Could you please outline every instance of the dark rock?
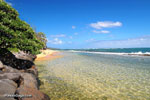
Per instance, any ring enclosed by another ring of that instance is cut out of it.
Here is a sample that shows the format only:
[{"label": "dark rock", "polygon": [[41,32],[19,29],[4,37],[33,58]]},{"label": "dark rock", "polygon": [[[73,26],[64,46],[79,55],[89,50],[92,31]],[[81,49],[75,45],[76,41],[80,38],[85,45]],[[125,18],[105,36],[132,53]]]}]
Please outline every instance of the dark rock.
[{"label": "dark rock", "polygon": [[23,79],[24,80],[23,85],[19,86],[22,87],[26,87],[31,88],[38,89],[38,85],[37,78],[33,75],[29,73],[22,73],[21,76]]},{"label": "dark rock", "polygon": [[142,54],[142,56],[150,56],[150,54]]},{"label": "dark rock", "polygon": [[15,81],[15,82],[20,79],[21,75],[17,73],[3,73],[5,74],[0,74],[0,80],[3,79],[7,79]]},{"label": "dark rock", "polygon": [[16,58],[25,60],[34,61],[36,57],[35,55],[29,54],[22,51],[20,51],[16,53],[12,53],[14,54]]},{"label": "dark rock", "polygon": [[27,59],[27,60],[16,58],[16,56],[8,50],[7,49],[1,48],[0,51],[0,61],[5,65],[12,67],[16,69],[20,69],[18,70],[25,69],[23,70],[30,68],[34,65],[33,61],[31,61]]},{"label": "dark rock", "polygon": [[25,71],[25,72],[30,73],[36,76],[37,78],[38,76],[38,70],[34,64],[32,67],[26,70]]},{"label": "dark rock", "polygon": [[8,94],[10,95],[14,95],[16,91],[17,87],[17,84],[14,84],[16,83],[11,80],[6,79],[2,79],[1,81],[0,79],[0,100],[16,100],[13,98],[8,98],[4,96]]},{"label": "dark rock", "polygon": [[37,77],[34,77],[36,76],[30,73],[21,73],[21,77],[23,78],[23,84],[20,84],[20,85],[17,90],[16,93],[16,94],[21,95],[32,95],[32,98],[22,98],[22,100],[50,100],[50,99],[47,95],[43,93],[38,90],[38,86]]},{"label": "dark rock", "polygon": [[21,87],[17,89],[17,94],[26,95],[32,95],[32,97],[30,98],[22,98],[22,100],[50,100],[50,98],[45,94],[36,89],[27,87]]},{"label": "dark rock", "polygon": [[17,84],[13,81],[8,79],[1,79],[0,82],[2,82],[3,84],[3,82],[8,84],[5,85],[9,85],[9,84],[15,87],[16,88],[17,88]]},{"label": "dark rock", "polygon": [[3,72],[8,73],[20,73],[20,71],[11,67],[4,65],[4,67]]},{"label": "dark rock", "polygon": [[25,70],[31,68],[34,64],[34,63],[28,60],[26,60],[18,59],[17,61],[16,59],[16,64],[17,66],[15,68],[20,70],[23,69]]},{"label": "dark rock", "polygon": [[[14,54],[9,51],[9,50],[2,48],[0,48],[0,100],[50,100],[50,99],[47,95],[43,93],[38,90],[39,88],[38,70],[37,69],[33,62],[36,57],[36,56],[24,53],[25,52],[14,53]],[[7,98],[2,95],[6,94],[15,95],[13,94],[23,95],[31,95],[34,97],[30,98],[22,98],[22,99],[15,97],[17,98]]]}]

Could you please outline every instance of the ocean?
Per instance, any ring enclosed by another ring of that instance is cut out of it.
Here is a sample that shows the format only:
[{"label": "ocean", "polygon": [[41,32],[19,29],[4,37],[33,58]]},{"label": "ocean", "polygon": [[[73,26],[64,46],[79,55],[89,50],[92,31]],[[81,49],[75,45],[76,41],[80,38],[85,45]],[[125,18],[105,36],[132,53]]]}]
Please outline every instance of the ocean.
[{"label": "ocean", "polygon": [[81,51],[85,51],[98,52],[109,52],[122,53],[136,53],[140,52],[145,53],[150,53],[150,48],[112,48],[106,49],[108,48],[104,49],[73,49],[71,50]]},{"label": "ocean", "polygon": [[[102,48],[101,50],[99,49],[100,50],[95,50],[90,53],[88,53],[92,51],[88,51],[76,52],[67,51],[61,51],[61,55],[64,57],[53,60],[47,61],[37,61],[35,62],[38,67],[39,71],[39,77],[41,81],[41,85],[40,87],[41,91],[42,91],[48,94],[52,99],[53,100],[150,100],[150,57],[148,56],[138,56],[122,55],[106,54],[102,54],[92,53],[94,52],[98,52],[98,51],[102,52]],[[120,53],[124,52],[129,53],[136,52],[140,52],[144,53],[149,52],[150,49],[146,48],[148,49],[133,49],[133,51],[126,49],[128,51],[121,51],[121,49],[116,49],[106,50],[109,52],[113,51],[113,50]]]}]

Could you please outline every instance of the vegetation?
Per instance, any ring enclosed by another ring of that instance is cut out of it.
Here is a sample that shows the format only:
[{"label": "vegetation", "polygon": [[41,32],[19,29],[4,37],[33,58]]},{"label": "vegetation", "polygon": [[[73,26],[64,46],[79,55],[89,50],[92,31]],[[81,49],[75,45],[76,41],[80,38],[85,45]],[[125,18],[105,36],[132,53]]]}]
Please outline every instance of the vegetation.
[{"label": "vegetation", "polygon": [[37,35],[35,32],[31,27],[31,26],[24,21],[22,21],[19,17],[19,15],[17,11],[5,2],[2,0],[0,0],[0,48],[4,48],[10,50],[14,49],[15,51],[18,50],[24,51],[32,54],[36,54],[40,53],[39,50],[45,48],[46,46],[46,38],[44,34],[44,33],[39,32]]},{"label": "vegetation", "polygon": [[40,40],[43,44],[44,42],[44,48],[42,49],[46,49],[47,47],[46,46],[47,40],[45,34],[43,32],[40,32],[36,33],[38,40]]}]

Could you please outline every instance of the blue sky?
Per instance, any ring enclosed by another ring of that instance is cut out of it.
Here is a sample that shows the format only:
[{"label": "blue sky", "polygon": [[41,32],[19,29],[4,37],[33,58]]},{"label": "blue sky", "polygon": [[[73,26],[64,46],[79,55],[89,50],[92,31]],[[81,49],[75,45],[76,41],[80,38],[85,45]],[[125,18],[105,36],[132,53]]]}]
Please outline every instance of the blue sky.
[{"label": "blue sky", "polygon": [[112,48],[143,47],[150,47],[150,0],[5,0],[10,4],[19,12],[20,18],[28,23],[38,32],[44,32],[46,35],[48,40],[47,47],[64,48]]}]

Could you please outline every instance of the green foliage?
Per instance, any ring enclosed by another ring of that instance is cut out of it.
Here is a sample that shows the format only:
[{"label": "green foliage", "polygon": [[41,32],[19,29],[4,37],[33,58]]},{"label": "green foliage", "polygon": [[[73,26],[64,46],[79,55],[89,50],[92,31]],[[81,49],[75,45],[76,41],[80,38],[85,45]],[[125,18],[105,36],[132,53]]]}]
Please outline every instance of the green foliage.
[{"label": "green foliage", "polygon": [[43,43],[44,47],[45,49],[46,47],[47,40],[45,34],[43,32],[39,32],[37,33],[36,34],[37,38]]},{"label": "green foliage", "polygon": [[18,52],[20,51],[16,48],[8,48],[9,51],[14,52]]},{"label": "green foliage", "polygon": [[42,41],[39,39],[34,31],[30,26],[30,25],[20,19],[19,16],[18,12],[13,8],[5,2],[2,0],[0,0],[0,48],[8,48],[6,49],[12,50],[14,47],[16,52],[16,49],[31,53],[32,54],[38,54],[40,49],[41,49],[46,45],[43,43],[43,39]]}]

